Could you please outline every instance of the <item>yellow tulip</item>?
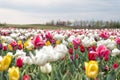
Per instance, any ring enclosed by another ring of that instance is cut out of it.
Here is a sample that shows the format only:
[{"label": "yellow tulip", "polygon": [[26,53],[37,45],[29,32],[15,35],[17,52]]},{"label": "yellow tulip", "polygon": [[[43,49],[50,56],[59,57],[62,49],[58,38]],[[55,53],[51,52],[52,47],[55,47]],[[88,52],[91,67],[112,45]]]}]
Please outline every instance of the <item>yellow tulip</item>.
[{"label": "yellow tulip", "polygon": [[90,78],[94,78],[93,79],[97,77],[98,73],[98,63],[95,61],[88,61],[90,62],[85,62],[85,64],[86,76]]},{"label": "yellow tulip", "polygon": [[0,63],[0,71],[3,71],[3,64],[1,60]]},{"label": "yellow tulip", "polygon": [[49,46],[51,44],[50,41],[48,41],[44,44],[47,46]]},{"label": "yellow tulip", "polygon": [[60,44],[60,40],[57,40],[56,43],[56,45],[59,45]]},{"label": "yellow tulip", "polygon": [[12,51],[13,49],[11,45],[9,43],[7,47],[8,47],[8,50]]},{"label": "yellow tulip", "polygon": [[27,40],[24,44],[24,48],[27,48],[25,47],[29,46],[28,42]]},{"label": "yellow tulip", "polygon": [[18,43],[18,45],[22,45],[22,40],[20,40],[16,43]]},{"label": "yellow tulip", "polygon": [[20,75],[19,70],[19,68],[17,67],[11,67],[13,68],[9,68],[8,72],[9,78],[9,80],[19,80]]},{"label": "yellow tulip", "polygon": [[0,71],[4,71],[4,70],[8,69],[9,66],[11,62],[12,58],[12,56],[8,55],[4,56],[4,57],[0,62]]}]

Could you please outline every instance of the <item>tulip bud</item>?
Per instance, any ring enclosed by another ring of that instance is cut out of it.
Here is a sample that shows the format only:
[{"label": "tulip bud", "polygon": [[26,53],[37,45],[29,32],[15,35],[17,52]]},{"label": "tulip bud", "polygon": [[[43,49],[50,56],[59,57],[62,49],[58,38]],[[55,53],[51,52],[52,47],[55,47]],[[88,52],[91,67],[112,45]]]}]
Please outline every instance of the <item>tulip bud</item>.
[{"label": "tulip bud", "polygon": [[104,71],[108,71],[109,69],[110,68],[106,65],[104,68]]},{"label": "tulip bud", "polygon": [[77,60],[79,57],[78,53],[75,55]]}]

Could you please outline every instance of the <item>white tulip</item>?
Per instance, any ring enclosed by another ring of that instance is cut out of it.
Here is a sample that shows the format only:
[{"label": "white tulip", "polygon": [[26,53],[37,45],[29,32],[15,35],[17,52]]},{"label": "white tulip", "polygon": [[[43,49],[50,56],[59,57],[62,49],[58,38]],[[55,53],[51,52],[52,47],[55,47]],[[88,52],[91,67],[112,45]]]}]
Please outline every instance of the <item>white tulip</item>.
[{"label": "white tulip", "polygon": [[71,35],[73,36],[71,36],[68,38],[68,42],[72,42],[74,40],[75,36]]},{"label": "white tulip", "polygon": [[21,58],[23,61],[23,63],[31,65],[32,63],[33,65],[32,59],[28,56],[22,56]]},{"label": "white tulip", "polygon": [[26,56],[26,53],[22,50],[16,50],[16,52],[14,56],[15,57],[22,56]]},{"label": "white tulip", "polygon": [[34,57],[34,61],[36,62],[32,63],[40,66],[41,66],[46,64],[48,60],[48,55],[47,55],[43,53],[39,53],[39,55],[37,55]]},{"label": "white tulip", "polygon": [[59,58],[63,58],[68,52],[68,50],[66,46],[62,44],[58,45],[54,48],[55,52]]},{"label": "white tulip", "polygon": [[90,42],[88,37],[85,37],[82,41],[83,46],[88,47],[90,46]]},{"label": "white tulip", "polygon": [[63,40],[65,38],[64,35],[60,34],[55,34],[53,37],[53,39],[59,40]]},{"label": "white tulip", "polygon": [[7,55],[9,55],[13,57],[13,53],[12,52],[8,52]]},{"label": "white tulip", "polygon": [[63,39],[62,42],[63,44],[67,46],[68,44],[68,42]]},{"label": "white tulip", "polygon": [[82,35],[78,35],[77,38],[81,39],[80,40],[84,39],[85,35],[83,33]]},{"label": "white tulip", "polygon": [[117,48],[116,48],[112,50],[112,52],[111,56],[116,56],[120,54],[120,50]]},{"label": "white tulip", "polygon": [[40,66],[41,72],[44,73],[50,73],[52,71],[52,67],[50,63],[45,64],[44,66]]}]

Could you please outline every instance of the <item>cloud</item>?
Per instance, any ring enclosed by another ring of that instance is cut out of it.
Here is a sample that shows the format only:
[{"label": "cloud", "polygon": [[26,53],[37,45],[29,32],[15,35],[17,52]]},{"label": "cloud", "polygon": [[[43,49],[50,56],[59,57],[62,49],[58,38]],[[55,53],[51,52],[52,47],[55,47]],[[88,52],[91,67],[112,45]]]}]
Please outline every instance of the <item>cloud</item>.
[{"label": "cloud", "polygon": [[120,20],[120,13],[120,0],[86,0],[2,0],[0,3],[0,12],[1,20],[2,22],[13,23],[19,24],[32,23],[45,23],[46,21],[62,19],[63,20],[81,20],[79,19],[86,20],[92,20],[90,19],[99,20]]}]

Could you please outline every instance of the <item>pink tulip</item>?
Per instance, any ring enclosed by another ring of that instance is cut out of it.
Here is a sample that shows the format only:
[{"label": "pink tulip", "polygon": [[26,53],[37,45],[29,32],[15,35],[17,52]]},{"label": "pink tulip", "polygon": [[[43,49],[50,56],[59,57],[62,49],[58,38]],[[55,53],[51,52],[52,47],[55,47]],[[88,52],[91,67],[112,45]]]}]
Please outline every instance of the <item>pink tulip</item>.
[{"label": "pink tulip", "polygon": [[41,35],[38,35],[34,37],[32,41],[32,42],[35,47],[40,45],[40,44],[42,40],[43,39],[39,36]]},{"label": "pink tulip", "polygon": [[102,31],[102,32],[99,36],[103,38],[104,39],[108,39],[109,37],[110,36],[108,32],[104,31]]},{"label": "pink tulip", "polygon": [[76,38],[71,42],[75,45],[78,46],[79,46],[81,42],[80,39]]},{"label": "pink tulip", "polygon": [[117,44],[120,44],[120,37],[117,37],[115,40]]},{"label": "pink tulip", "polygon": [[110,52],[109,48],[108,50],[104,45],[99,45],[96,50],[98,54],[97,53],[98,57],[103,58],[101,57],[107,58],[109,56]]},{"label": "pink tulip", "polygon": [[17,46],[17,42],[15,41],[13,41],[9,44],[13,47]]},{"label": "pink tulip", "polygon": [[52,39],[52,34],[49,32],[47,32],[45,36],[46,36],[47,39]]}]

